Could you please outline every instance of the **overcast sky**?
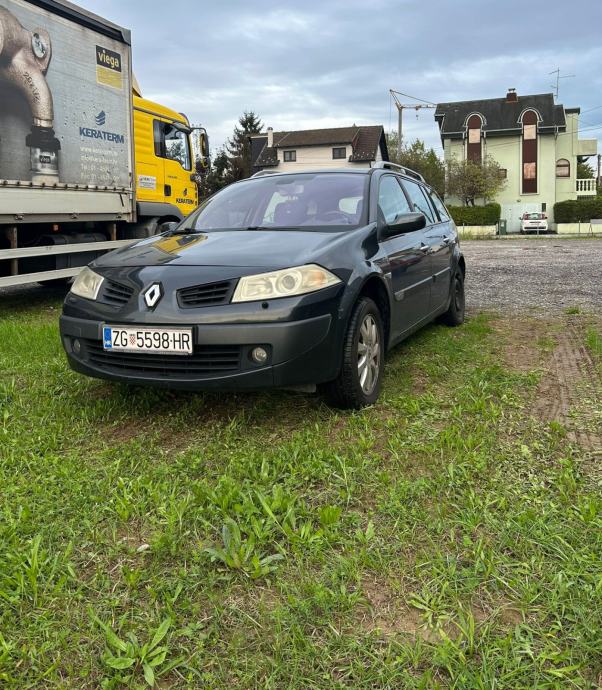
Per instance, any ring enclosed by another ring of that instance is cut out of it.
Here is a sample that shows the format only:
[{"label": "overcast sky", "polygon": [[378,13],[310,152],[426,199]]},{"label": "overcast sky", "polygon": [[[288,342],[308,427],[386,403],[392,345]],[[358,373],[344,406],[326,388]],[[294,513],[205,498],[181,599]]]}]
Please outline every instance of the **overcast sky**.
[{"label": "overcast sky", "polygon": [[[223,144],[243,110],[252,110],[276,130],[382,123],[387,131],[397,123],[388,92],[389,87],[432,102],[501,97],[512,86],[521,94],[551,92],[555,76],[548,73],[560,66],[561,74],[576,76],[560,80],[560,104],[582,107],[582,137],[602,139],[602,0],[583,0],[572,4],[555,0],[399,0],[307,0],[291,2],[228,0],[208,3],[194,0],[78,0],[84,7],[132,30],[134,68],[144,96],[186,113],[192,122],[206,126],[213,150]],[[413,110],[404,113],[404,135],[409,139],[422,138],[442,153],[432,110],[423,110],[417,119]]]}]

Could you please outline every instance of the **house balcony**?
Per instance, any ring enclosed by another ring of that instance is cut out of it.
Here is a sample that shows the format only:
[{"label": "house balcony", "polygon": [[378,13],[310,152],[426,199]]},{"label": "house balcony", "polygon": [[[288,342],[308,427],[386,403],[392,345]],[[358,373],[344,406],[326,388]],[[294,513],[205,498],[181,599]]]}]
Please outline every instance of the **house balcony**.
[{"label": "house balcony", "polygon": [[585,178],[583,179],[576,179],[576,192],[578,196],[583,196],[596,195],[597,191],[596,182],[596,178]]}]

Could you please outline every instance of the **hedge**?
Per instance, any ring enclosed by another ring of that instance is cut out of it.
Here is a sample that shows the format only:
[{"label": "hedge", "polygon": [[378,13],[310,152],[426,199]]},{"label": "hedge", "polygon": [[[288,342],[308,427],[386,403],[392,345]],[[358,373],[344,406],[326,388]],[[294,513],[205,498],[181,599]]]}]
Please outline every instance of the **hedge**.
[{"label": "hedge", "polygon": [[468,226],[474,225],[478,226],[485,225],[496,225],[500,219],[501,211],[501,206],[497,203],[490,203],[483,206],[446,206],[457,226],[467,225]]},{"label": "hedge", "polygon": [[589,223],[591,219],[602,219],[602,197],[596,196],[589,198],[563,201],[554,204],[554,219],[556,223],[566,223],[585,222]]}]

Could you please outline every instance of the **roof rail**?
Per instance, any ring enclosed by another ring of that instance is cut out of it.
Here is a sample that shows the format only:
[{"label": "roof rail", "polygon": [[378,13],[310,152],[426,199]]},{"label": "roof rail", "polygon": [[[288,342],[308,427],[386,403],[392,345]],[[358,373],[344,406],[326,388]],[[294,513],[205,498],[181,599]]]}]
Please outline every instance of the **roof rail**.
[{"label": "roof rail", "polygon": [[251,177],[257,177],[270,174],[274,174],[278,171],[263,169],[253,174]]},{"label": "roof rail", "polygon": [[402,173],[419,180],[423,182],[426,182],[423,176],[419,173],[409,168],[387,161],[378,161],[372,166],[373,168],[388,169],[396,170]]}]

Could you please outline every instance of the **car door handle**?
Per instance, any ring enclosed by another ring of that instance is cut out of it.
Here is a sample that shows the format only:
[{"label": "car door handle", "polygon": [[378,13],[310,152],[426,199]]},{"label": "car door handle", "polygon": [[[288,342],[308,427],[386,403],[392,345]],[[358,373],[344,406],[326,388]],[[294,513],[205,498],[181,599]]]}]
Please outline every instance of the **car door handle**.
[{"label": "car door handle", "polygon": [[420,249],[420,251],[424,253],[428,253],[430,249],[429,245],[424,244],[422,243],[419,249]]},{"label": "car door handle", "polygon": [[452,242],[451,238],[447,237],[448,236],[443,236],[443,244],[448,245]]}]

